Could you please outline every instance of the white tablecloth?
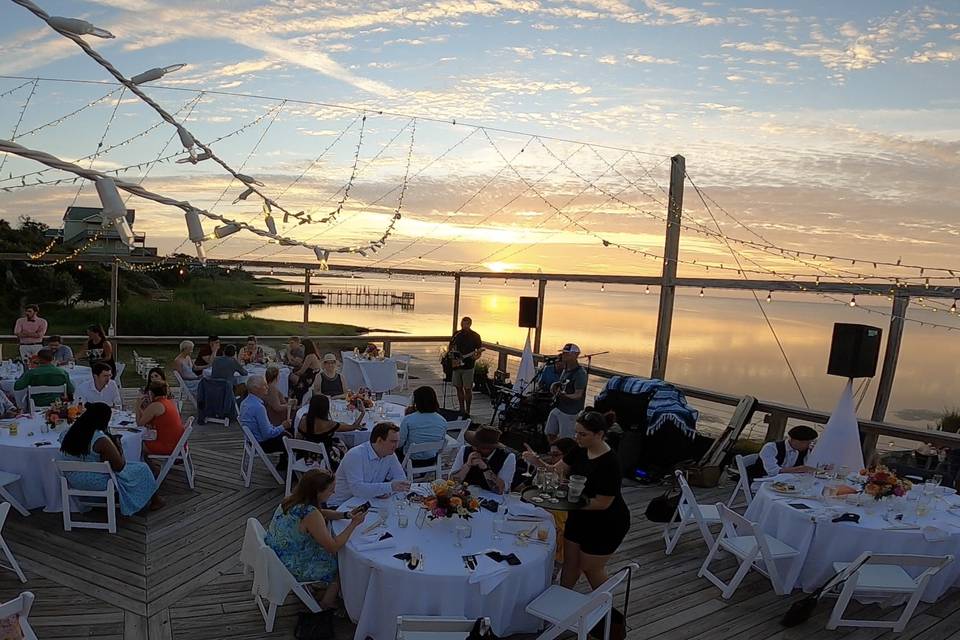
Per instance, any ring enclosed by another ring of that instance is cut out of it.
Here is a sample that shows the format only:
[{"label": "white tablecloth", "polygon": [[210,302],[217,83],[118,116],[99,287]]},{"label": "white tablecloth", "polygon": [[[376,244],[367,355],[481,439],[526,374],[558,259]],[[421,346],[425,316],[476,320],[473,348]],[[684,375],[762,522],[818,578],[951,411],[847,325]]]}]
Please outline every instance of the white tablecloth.
[{"label": "white tablecloth", "polygon": [[[292,370],[290,367],[283,365],[273,365],[278,366],[279,374],[277,384],[280,391],[285,398],[289,395],[289,377]],[[244,365],[245,370],[249,373],[245,376],[235,374],[235,382],[238,384],[245,383],[251,375],[265,376],[267,365]],[[203,375],[209,377],[212,369],[208,367],[203,370]]]},{"label": "white tablecloth", "polygon": [[[370,432],[374,425],[380,422],[388,421],[398,425],[403,418],[406,407],[398,404],[386,402],[382,404],[384,408],[384,414],[382,418],[375,407],[366,411],[362,429],[350,431],[342,431],[337,433],[338,436],[349,449],[370,440]],[[346,401],[341,399],[331,400],[331,408],[330,419],[340,422],[352,424],[357,414],[346,409]],[[302,417],[306,415],[310,404],[305,404],[297,410],[293,423],[297,429]]]},{"label": "white tablecloth", "polygon": [[[417,508],[407,508],[409,527],[401,529],[398,525],[394,500],[373,500],[374,507],[390,512],[386,524],[378,532],[388,531],[397,539],[394,547],[360,551],[355,546],[363,530],[379,518],[381,513],[370,511],[364,524],[355,531],[350,541],[338,554],[342,594],[350,617],[357,625],[355,640],[362,640],[369,636],[378,640],[394,638],[397,615],[459,616],[473,619],[484,615],[491,618],[494,633],[502,637],[517,633],[536,633],[541,621],[525,612],[525,607],[550,585],[553,566],[555,535],[552,517],[544,511],[540,525],[550,531],[547,544],[530,542],[524,548],[517,545],[515,536],[504,534],[501,540],[492,539],[494,514],[482,508],[469,522],[473,536],[463,541],[463,548],[454,546],[456,539],[455,528],[459,520],[426,522],[421,530],[416,523]],[[492,549],[506,554],[515,553],[523,564],[507,569],[506,578],[485,595],[481,594],[481,584],[469,582],[470,575],[460,556],[480,553]],[[395,554],[408,552],[416,545],[423,554],[423,570],[411,571]],[[334,521],[335,530],[341,530],[345,522]],[[498,497],[480,491],[482,497]]]},{"label": "white tablecloth", "polygon": [[[5,365],[0,371],[0,388],[9,395],[13,395],[19,407],[24,407],[26,399],[26,390],[14,391],[14,385],[16,381],[22,374],[22,369],[16,369]],[[84,383],[92,380],[92,372],[90,366],[76,365],[73,367],[63,367],[68,373],[75,388]]]},{"label": "white tablecloth", "polygon": [[[69,428],[63,424],[55,431],[41,433],[42,417],[0,421],[0,470],[22,476],[20,481],[7,487],[15,498],[28,509],[43,507],[46,512],[61,512],[59,475],[53,460],[59,456],[59,446],[58,437]],[[114,412],[110,427],[121,436],[124,456],[126,460],[137,461],[141,459],[142,432],[133,433],[123,430],[127,427],[136,428],[135,420],[132,414],[125,412]],[[18,436],[10,436],[9,425],[15,421],[18,426]],[[38,447],[36,442],[49,442],[50,444]]]},{"label": "white tablecloth", "polygon": [[397,361],[389,357],[382,360],[367,360],[351,354],[343,354],[342,373],[350,389],[355,390],[364,387],[375,393],[386,393],[398,387]]},{"label": "white tablecloth", "polygon": [[[799,587],[808,592],[815,590],[834,574],[833,562],[851,562],[866,550],[878,553],[937,555],[956,554],[960,546],[960,510],[954,515],[945,508],[950,504],[960,504],[956,496],[935,500],[930,514],[915,522],[921,529],[899,530],[884,528],[893,526],[886,518],[887,505],[885,501],[865,508],[845,503],[828,504],[821,500],[795,497],[785,497],[773,491],[764,482],[745,514],[748,519],[759,524],[763,531],[798,549],[807,549],[798,570],[788,576],[788,587]],[[928,602],[936,601],[951,586],[960,586],[960,562],[955,561],[944,568],[930,582],[922,598]],[[928,541],[922,530],[926,526],[934,526],[949,533],[946,540],[934,542]],[[860,514],[860,523],[832,523],[831,519],[843,513]],[[811,510],[802,510],[792,507],[788,503],[805,503]],[[819,494],[819,482],[810,494]],[[923,569],[917,569],[912,575],[916,575]]]}]

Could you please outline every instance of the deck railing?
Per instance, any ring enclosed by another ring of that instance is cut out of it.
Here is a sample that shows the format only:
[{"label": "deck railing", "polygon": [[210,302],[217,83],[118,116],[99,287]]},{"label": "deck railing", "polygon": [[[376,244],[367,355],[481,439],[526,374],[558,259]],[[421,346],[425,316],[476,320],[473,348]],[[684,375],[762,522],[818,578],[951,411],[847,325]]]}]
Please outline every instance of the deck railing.
[{"label": "deck railing", "polygon": [[[930,444],[939,447],[960,448],[960,435],[945,432],[861,419],[859,423],[865,460],[870,460],[874,456],[880,436]],[[830,417],[828,413],[758,398],[756,413],[764,415],[763,421],[767,426],[764,441],[778,440],[783,437],[791,420],[825,424]],[[424,343],[445,346],[449,341],[449,336],[425,336],[402,334],[367,334],[352,336],[306,336],[315,341],[328,345],[352,346],[360,342],[371,342],[381,344],[385,354],[389,355],[394,344]],[[126,345],[175,345],[184,340],[192,340],[198,345],[206,341],[207,336],[112,336],[119,352]],[[740,400],[740,396],[672,382],[690,398],[735,408]],[[522,349],[484,341],[483,348],[496,356],[497,369],[503,371],[511,370],[511,358],[518,359],[522,356]],[[636,373],[624,372],[592,365],[588,373],[592,377],[607,379],[619,375],[637,375]],[[289,336],[257,336],[260,341],[267,344],[285,344]],[[222,335],[220,340],[242,342],[248,337]],[[84,341],[87,336],[62,336],[65,342]],[[0,336],[0,341],[8,342],[16,340],[13,335]],[[539,363],[546,357],[542,354],[534,354],[534,360]]]}]

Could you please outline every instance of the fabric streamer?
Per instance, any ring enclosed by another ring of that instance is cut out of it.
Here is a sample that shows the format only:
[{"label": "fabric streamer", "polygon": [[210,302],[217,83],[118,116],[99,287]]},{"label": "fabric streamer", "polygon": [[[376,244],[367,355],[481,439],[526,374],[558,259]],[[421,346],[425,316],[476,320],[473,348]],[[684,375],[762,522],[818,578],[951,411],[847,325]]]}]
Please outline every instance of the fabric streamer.
[{"label": "fabric streamer", "polygon": [[859,435],[858,420],[854,408],[853,381],[849,380],[845,385],[838,402],[822,434],[818,439],[812,453],[807,459],[806,464],[812,466],[831,464],[835,467],[846,466],[854,473],[865,467]]}]

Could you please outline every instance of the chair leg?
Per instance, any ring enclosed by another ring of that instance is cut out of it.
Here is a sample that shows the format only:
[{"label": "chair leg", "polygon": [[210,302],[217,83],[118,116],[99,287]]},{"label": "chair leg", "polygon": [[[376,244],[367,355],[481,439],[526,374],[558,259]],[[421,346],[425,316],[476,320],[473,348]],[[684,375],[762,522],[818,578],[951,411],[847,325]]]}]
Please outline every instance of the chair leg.
[{"label": "chair leg", "polygon": [[0,549],[6,557],[9,563],[11,568],[18,577],[22,583],[26,583],[27,580],[13,554],[2,537],[0,537]]},{"label": "chair leg", "polygon": [[856,586],[856,577],[854,576],[847,580],[836,602],[826,626],[827,630],[834,630],[845,622],[842,617],[854,593]]},{"label": "chair leg", "polygon": [[270,602],[265,620],[265,629],[267,633],[272,632],[274,627],[277,610],[277,604],[273,602]]},{"label": "chair leg", "polygon": [[671,530],[673,523],[666,523],[663,530],[663,537],[666,543],[665,555],[670,555],[675,549],[682,535],[684,526],[682,522],[677,524],[671,536]]},{"label": "chair leg", "polygon": [[72,531],[71,507],[70,502],[70,497],[68,491],[67,483],[65,478],[61,477],[61,509],[64,531],[68,532]]},{"label": "chair leg", "polygon": [[912,595],[906,604],[903,612],[893,627],[893,631],[897,634],[905,630],[906,625],[912,616],[917,606],[922,595],[922,588],[918,588]]},{"label": "chair leg", "polygon": [[185,473],[186,473],[188,484],[191,490],[195,489],[195,472],[189,451],[185,451],[181,457]]},{"label": "chair leg", "polygon": [[112,481],[108,484],[107,509],[107,518],[108,530],[111,534],[115,534],[117,531],[116,518],[116,488],[112,486]]},{"label": "chair leg", "polygon": [[13,496],[4,486],[0,486],[0,498],[5,501],[9,502],[13,508],[19,512],[22,515],[26,517],[30,515],[30,512],[17,500]]}]

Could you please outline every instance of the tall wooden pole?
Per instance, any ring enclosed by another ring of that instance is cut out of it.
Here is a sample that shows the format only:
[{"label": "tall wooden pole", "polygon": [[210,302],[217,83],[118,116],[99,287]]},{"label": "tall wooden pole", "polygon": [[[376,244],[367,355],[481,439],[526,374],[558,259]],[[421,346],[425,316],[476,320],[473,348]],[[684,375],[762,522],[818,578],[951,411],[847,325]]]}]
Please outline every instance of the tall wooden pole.
[{"label": "tall wooden pole", "polygon": [[894,381],[902,338],[906,314],[910,299],[909,295],[897,293],[894,298],[881,373],[871,419],[877,422],[882,422],[885,417]]},{"label": "tall wooden pole", "polygon": [[303,329],[302,331],[305,338],[309,337],[309,312],[310,304],[312,299],[311,294],[311,271],[308,269],[304,269],[304,291],[303,314]]},{"label": "tall wooden pole", "polygon": [[536,327],[534,335],[533,350],[534,354],[540,354],[542,333],[545,296],[545,292],[547,281],[541,278],[538,283],[538,301]]},{"label": "tall wooden pole", "polygon": [[110,321],[109,334],[112,336],[117,334],[118,329],[117,325],[118,321],[118,293],[119,271],[119,265],[118,261],[114,260],[111,266],[110,312]]},{"label": "tall wooden pole", "polygon": [[671,157],[671,170],[667,219],[659,308],[655,346],[654,350],[651,377],[661,379],[665,378],[673,313],[681,224],[685,170],[685,158],[679,154]]},{"label": "tall wooden pole", "polygon": [[455,334],[458,331],[459,323],[461,284],[461,279],[460,275],[454,275],[454,297],[453,304],[452,327],[451,335]]}]

